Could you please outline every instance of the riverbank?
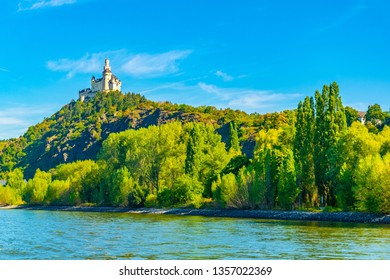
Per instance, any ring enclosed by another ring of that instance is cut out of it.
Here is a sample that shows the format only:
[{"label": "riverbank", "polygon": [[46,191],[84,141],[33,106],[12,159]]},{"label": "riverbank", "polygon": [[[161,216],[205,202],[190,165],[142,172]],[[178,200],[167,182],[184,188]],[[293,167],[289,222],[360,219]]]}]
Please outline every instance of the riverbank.
[{"label": "riverbank", "polygon": [[24,205],[20,206],[0,206],[0,209],[18,209],[33,210],[56,211],[67,211],[90,212],[109,212],[139,214],[154,214],[190,216],[218,217],[241,218],[267,219],[282,220],[315,221],[348,222],[361,223],[367,223],[390,224],[390,215],[373,214],[357,212],[319,212],[297,211],[256,210],[238,210],[216,209],[190,209],[186,208],[166,209],[147,208],[133,209],[117,207],[93,207],[71,206],[29,206]]}]

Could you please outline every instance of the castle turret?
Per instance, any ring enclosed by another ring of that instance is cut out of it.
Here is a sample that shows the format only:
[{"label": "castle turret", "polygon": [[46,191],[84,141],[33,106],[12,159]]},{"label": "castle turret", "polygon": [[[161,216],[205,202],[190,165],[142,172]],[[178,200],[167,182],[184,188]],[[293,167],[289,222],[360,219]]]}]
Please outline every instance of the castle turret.
[{"label": "castle turret", "polygon": [[121,82],[116,76],[112,74],[110,65],[108,59],[105,59],[105,63],[102,74],[102,78],[96,78],[92,75],[91,82],[91,88],[85,89],[79,91],[79,99],[82,101],[94,97],[97,92],[100,91],[105,92],[118,90],[119,92],[121,89]]},{"label": "castle turret", "polygon": [[111,68],[109,64],[109,60],[107,59],[105,59],[105,64],[104,69],[102,74],[103,78],[102,92],[106,92],[110,90],[110,86],[109,85],[112,75]]}]

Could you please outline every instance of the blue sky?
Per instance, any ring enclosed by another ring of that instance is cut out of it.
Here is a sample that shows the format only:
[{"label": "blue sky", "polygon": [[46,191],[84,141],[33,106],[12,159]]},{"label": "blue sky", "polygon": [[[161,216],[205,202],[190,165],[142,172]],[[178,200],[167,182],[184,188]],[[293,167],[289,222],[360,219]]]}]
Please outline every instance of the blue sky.
[{"label": "blue sky", "polygon": [[164,0],[9,0],[0,2],[0,85],[0,139],[15,137],[23,134],[28,126],[38,123],[55,112],[71,100],[78,98],[78,90],[89,87],[91,74],[100,78],[106,56],[110,59],[113,72],[122,80],[122,91],[142,93],[148,98],[157,101],[165,100],[194,105],[212,105],[222,109],[228,107],[245,111],[263,113],[295,108],[300,100],[333,81],[339,82],[343,104],[365,111],[370,104],[378,103],[387,111],[390,107],[390,18],[388,14],[390,2],[383,0],[310,1],[212,0]]}]

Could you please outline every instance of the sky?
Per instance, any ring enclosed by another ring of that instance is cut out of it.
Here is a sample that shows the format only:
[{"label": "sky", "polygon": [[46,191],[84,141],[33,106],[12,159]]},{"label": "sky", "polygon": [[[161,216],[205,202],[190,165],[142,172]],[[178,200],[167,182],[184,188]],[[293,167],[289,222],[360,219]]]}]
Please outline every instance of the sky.
[{"label": "sky", "polygon": [[196,106],[207,105],[261,113],[274,112],[296,108],[300,100],[334,81],[339,84],[343,104],[365,112],[370,104],[379,103],[384,110],[390,110],[390,100],[390,0],[318,0],[273,1],[259,0],[79,0],[0,0],[0,140],[20,136],[31,126],[50,116],[73,99],[77,99],[79,90],[90,87],[90,76],[101,77],[105,58],[109,58],[113,73],[122,81],[122,91],[140,93],[149,99]]}]

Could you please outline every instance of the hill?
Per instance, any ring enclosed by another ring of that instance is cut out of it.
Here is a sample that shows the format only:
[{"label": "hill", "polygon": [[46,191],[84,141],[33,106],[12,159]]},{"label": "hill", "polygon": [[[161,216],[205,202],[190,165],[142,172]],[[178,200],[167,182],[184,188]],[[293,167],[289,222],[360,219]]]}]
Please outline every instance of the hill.
[{"label": "hill", "polygon": [[291,111],[263,115],[246,113],[241,111],[228,109],[220,110],[210,106],[194,107],[183,104],[179,105],[168,102],[153,102],[138,94],[131,93],[123,94],[119,92],[98,93],[96,97],[86,102],[72,101],[50,117],[35,126],[31,126],[25,134],[17,139],[1,142],[0,151],[0,172],[6,172],[15,168],[22,168],[26,179],[32,178],[38,168],[46,172],[60,164],[89,159],[96,159],[103,142],[110,134],[131,129],[137,129],[177,121],[184,123],[191,122],[201,122],[213,125],[215,129],[222,137],[222,141],[227,143],[229,139],[229,123],[234,122],[238,127],[240,141],[243,153],[249,157],[253,157],[253,152],[255,145],[254,136],[262,128],[277,128],[285,124],[292,123],[294,115]]}]

